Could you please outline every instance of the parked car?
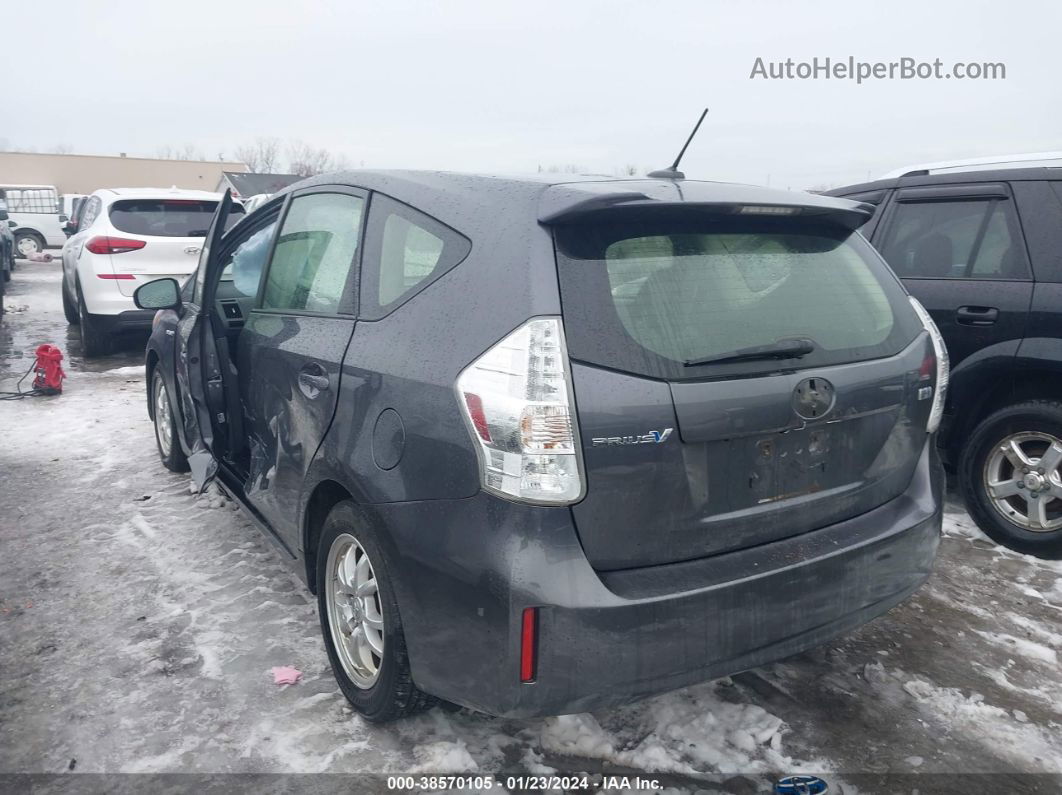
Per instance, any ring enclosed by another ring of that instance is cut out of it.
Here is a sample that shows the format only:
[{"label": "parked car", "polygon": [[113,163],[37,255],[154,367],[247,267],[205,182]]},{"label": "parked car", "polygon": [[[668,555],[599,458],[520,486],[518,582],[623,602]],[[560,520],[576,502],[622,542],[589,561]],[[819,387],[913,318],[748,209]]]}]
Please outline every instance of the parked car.
[{"label": "parked car", "polygon": [[943,407],[946,362],[939,332],[856,229],[867,217],[859,205],[838,199],[707,182],[563,177],[563,183],[415,172],[350,172],[305,180],[280,193],[223,236],[230,199],[222,201],[196,275],[182,286],[166,278],[137,288],[137,306],[160,310],[145,354],[150,411],[163,464],[202,485],[215,476],[278,545],[317,596],[324,641],[339,687],[369,720],[399,718],[439,698],[496,715],[529,716],[590,710],[747,669],[821,644],[892,608],[927,579],[940,538],[943,473],[932,438]]},{"label": "parked car", "polygon": [[12,223],[9,219],[6,202],[0,190],[0,316],[4,311],[3,301],[6,290],[6,284],[11,278],[14,265],[14,240],[11,228]]},{"label": "parked car", "polygon": [[61,215],[65,215],[69,219],[74,217],[80,205],[87,197],[83,194],[61,194],[59,198],[59,211]]},{"label": "parked car", "polygon": [[271,193],[260,193],[240,200],[246,212],[250,213],[269,200],[273,194]]},{"label": "parked car", "polygon": [[0,191],[0,283],[9,281],[14,268],[15,250],[13,230],[15,222],[11,221],[3,193]]},{"label": "parked car", "polygon": [[1062,167],[993,169],[990,159],[907,168],[874,182],[839,188],[829,193],[871,203],[876,211],[863,230],[912,293],[930,312],[945,338],[953,370],[940,438],[945,460],[954,468],[968,511],[986,535],[1009,548],[1046,558],[1062,559],[1062,273]]},{"label": "parked car", "polygon": [[[64,312],[69,323],[80,326],[84,355],[90,357],[102,355],[111,350],[114,337],[121,333],[150,330],[154,312],[136,309],[132,296],[137,286],[162,276],[184,277],[195,270],[205,235],[220,198],[220,194],[192,190],[136,188],[132,189],[104,189],[94,192],[79,209],[78,228],[68,239],[62,250],[63,274],[61,289]],[[232,218],[236,219],[243,209],[236,205]]]},{"label": "parked car", "polygon": [[61,213],[59,193],[52,185],[0,185],[7,197],[8,211],[12,220],[17,221],[14,231],[16,256],[26,258],[32,254],[42,252],[47,248],[58,248],[64,244],[63,226],[69,218]]},{"label": "parked car", "polygon": [[78,200],[73,203],[73,209],[68,220],[63,227],[63,231],[68,239],[78,231],[87,203],[87,196]]}]

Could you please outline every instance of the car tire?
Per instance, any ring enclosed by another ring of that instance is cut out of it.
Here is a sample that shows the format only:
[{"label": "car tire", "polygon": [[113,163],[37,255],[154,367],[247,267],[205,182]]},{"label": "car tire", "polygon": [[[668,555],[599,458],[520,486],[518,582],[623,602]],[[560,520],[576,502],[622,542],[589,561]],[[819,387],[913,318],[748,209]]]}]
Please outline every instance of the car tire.
[{"label": "car tire", "polygon": [[[993,413],[978,424],[961,451],[959,459],[959,482],[968,512],[983,532],[996,542],[1013,550],[1045,559],[1062,560],[1062,468],[1050,459],[1046,467],[1037,467],[1042,455],[1058,441],[1062,458],[1062,402],[1038,400],[1009,406]],[[1050,529],[1035,529],[1030,517],[1040,524],[1046,519]],[[991,492],[989,483],[997,484]]]},{"label": "car tire", "polygon": [[86,308],[83,294],[79,281],[76,287],[77,297],[78,325],[80,326],[82,345],[82,352],[85,358],[93,358],[103,356],[110,352],[112,345],[111,338],[102,327],[99,317],[88,312]]},{"label": "car tire", "polygon": [[[334,507],[325,520],[318,549],[316,579],[320,623],[329,660],[340,689],[357,712],[371,722],[386,722],[410,715],[433,706],[435,699],[419,690],[413,682],[400,615],[392,583],[394,572],[371,526],[360,518],[351,501],[342,501]],[[358,583],[366,586],[370,574],[376,590],[362,597],[344,596],[336,591],[343,575],[350,590],[355,587],[355,569],[366,574]],[[367,671],[357,672],[358,639],[369,657]],[[382,635],[382,654],[376,654],[368,637],[369,633]],[[340,625],[350,629],[352,623],[356,627],[346,640],[337,639]],[[382,618],[382,627],[376,630],[364,622]],[[361,555],[367,559],[369,567],[354,566],[352,561],[361,561]],[[375,677],[371,678],[372,663],[376,663]],[[344,651],[338,650],[337,641],[344,644]],[[356,599],[360,607],[351,607]]]},{"label": "car tire", "polygon": [[38,234],[31,232],[17,233],[14,239],[14,246],[16,258],[20,256],[25,259],[27,254],[43,252],[45,249],[45,241]]},{"label": "car tire", "polygon": [[79,325],[80,321],[78,309],[70,297],[64,281],[61,284],[62,303],[64,315],[69,325]]},{"label": "car tire", "polygon": [[189,466],[178,436],[176,423],[164,378],[159,368],[155,367],[151,378],[152,415],[157,447],[162,464],[171,471],[180,473],[189,471]]}]

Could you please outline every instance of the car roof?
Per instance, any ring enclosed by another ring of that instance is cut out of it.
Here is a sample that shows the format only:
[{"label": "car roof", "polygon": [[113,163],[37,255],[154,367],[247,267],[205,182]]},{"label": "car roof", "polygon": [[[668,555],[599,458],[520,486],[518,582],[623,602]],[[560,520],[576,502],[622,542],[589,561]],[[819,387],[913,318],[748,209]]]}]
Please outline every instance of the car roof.
[{"label": "car roof", "polygon": [[843,196],[859,193],[865,193],[892,188],[994,182],[1062,180],[1062,167],[1027,167],[1001,169],[960,171],[933,174],[917,173],[908,176],[892,177],[835,188],[825,192],[829,196]]},{"label": "car roof", "polygon": [[1007,154],[926,163],[905,166],[881,175],[880,179],[884,179],[912,175],[919,173],[941,173],[965,171],[1028,168],[1044,166],[1056,167],[1062,164],[1062,151]]},{"label": "car roof", "polygon": [[773,205],[810,208],[826,213],[863,213],[857,203],[822,195],[713,181],[617,177],[594,174],[538,174],[526,175],[476,174],[440,171],[374,170],[354,170],[322,175],[304,180],[279,191],[277,195],[317,185],[336,184],[355,186],[379,192],[432,214],[458,228],[462,218],[492,210],[498,215],[514,211],[533,214],[540,222],[549,223],[614,207],[637,207],[686,204],[745,205]]},{"label": "car roof", "polygon": [[96,192],[103,195],[112,195],[116,197],[133,198],[168,198],[199,199],[217,201],[221,199],[222,194],[216,192],[190,189],[182,189],[174,187],[164,188],[108,188],[102,189]]}]

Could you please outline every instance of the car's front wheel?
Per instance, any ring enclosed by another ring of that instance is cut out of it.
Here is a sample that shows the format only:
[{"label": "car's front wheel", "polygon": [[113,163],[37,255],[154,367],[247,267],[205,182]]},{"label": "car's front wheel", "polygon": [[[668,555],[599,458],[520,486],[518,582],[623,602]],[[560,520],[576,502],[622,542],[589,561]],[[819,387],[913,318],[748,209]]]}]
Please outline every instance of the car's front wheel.
[{"label": "car's front wheel", "polygon": [[156,442],[161,461],[166,468],[175,472],[186,472],[189,468],[186,456],[180,444],[164,378],[157,366],[153,371],[151,385],[152,393],[152,410]]},{"label": "car's front wheel", "polygon": [[340,688],[355,709],[369,721],[384,722],[406,716],[431,706],[435,699],[419,690],[413,682],[401,620],[392,584],[392,571],[372,528],[360,519],[352,503],[344,501],[334,507],[325,521],[318,550],[316,582],[321,626],[330,663]]},{"label": "car's front wheel", "polygon": [[978,425],[962,450],[959,462],[960,485],[968,511],[982,530],[995,541],[1016,551],[1048,559],[1062,559],[1062,403],[1038,400],[1006,407],[990,415]]}]

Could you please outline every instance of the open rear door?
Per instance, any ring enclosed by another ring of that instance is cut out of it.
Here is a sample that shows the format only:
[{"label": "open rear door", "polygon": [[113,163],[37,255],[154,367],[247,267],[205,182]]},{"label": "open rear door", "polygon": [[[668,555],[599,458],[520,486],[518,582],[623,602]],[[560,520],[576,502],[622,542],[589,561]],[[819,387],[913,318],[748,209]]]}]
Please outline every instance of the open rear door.
[{"label": "open rear door", "polygon": [[234,437],[229,420],[230,407],[226,395],[226,386],[230,386],[229,395],[236,395],[235,384],[225,384],[236,376],[228,360],[227,344],[219,356],[213,316],[221,259],[221,241],[232,205],[230,192],[226,191],[218,206],[207,234],[196,273],[192,300],[185,305],[178,327],[177,375],[185,402],[183,411],[186,435],[192,446],[189,462],[193,481],[201,493],[216,474],[218,458],[229,455],[230,448],[229,439]]}]

